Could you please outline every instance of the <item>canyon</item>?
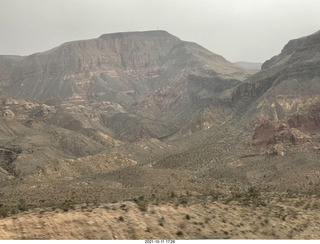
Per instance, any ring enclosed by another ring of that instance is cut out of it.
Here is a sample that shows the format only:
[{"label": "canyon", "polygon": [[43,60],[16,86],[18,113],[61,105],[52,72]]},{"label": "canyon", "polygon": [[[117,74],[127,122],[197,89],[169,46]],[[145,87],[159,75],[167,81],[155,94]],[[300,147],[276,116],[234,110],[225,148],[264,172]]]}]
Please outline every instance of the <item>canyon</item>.
[{"label": "canyon", "polygon": [[[289,41],[280,54],[263,63],[260,70],[247,68],[231,62],[195,43],[183,41],[165,31],[147,31],[105,34],[95,39],[69,42],[42,53],[36,53],[29,56],[0,55],[0,214],[8,223],[16,218],[25,218],[24,212],[29,211],[30,216],[43,209],[50,212],[44,218],[54,218],[53,208],[63,210],[57,214],[70,218],[84,218],[78,210],[68,213],[83,204],[97,212],[102,211],[102,204],[129,204],[138,224],[144,211],[151,216],[145,202],[154,207],[153,213],[168,207],[173,212],[178,211],[169,204],[179,203],[187,213],[200,202],[186,203],[199,197],[213,209],[234,207],[238,211],[259,207],[263,216],[267,216],[264,202],[271,194],[274,206],[281,196],[289,197],[283,208],[291,209],[294,204],[297,212],[301,206],[297,202],[318,196],[320,180],[320,93],[320,32]],[[156,225],[154,235],[136,230],[139,236],[119,234],[121,238],[136,238],[144,236],[152,238],[176,237],[178,229],[172,234]],[[206,230],[206,234],[195,233],[185,226],[186,231],[180,230],[186,238],[224,238],[226,234],[212,233]],[[291,235],[271,234],[269,226],[266,233],[255,237],[252,232],[238,233],[231,238],[287,238]],[[7,234],[7,238],[32,237],[64,238],[53,235],[39,233],[33,236]],[[313,209],[306,208],[303,213],[311,217],[318,205],[312,202]],[[106,215],[104,221],[116,223]],[[246,198],[245,207],[235,207],[244,203],[242,197]],[[206,209],[201,209],[198,214],[203,216]],[[111,234],[106,238],[118,239]],[[308,232],[299,237],[310,236]],[[207,202],[208,198],[218,203]],[[134,228],[130,224],[124,228]],[[258,196],[264,196],[263,202]]]}]

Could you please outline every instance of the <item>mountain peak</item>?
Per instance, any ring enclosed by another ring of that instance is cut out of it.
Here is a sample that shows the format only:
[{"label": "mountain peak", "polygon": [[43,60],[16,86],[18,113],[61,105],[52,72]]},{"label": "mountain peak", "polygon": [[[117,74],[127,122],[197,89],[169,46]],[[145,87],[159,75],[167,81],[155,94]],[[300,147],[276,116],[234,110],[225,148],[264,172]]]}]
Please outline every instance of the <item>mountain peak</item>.
[{"label": "mountain peak", "polygon": [[262,65],[262,69],[267,69],[273,66],[277,66],[290,63],[295,63],[296,61],[300,62],[313,59],[316,55],[318,51],[319,47],[320,39],[320,30],[310,35],[291,40],[285,45],[280,54],[275,56],[268,60]]},{"label": "mountain peak", "polygon": [[162,37],[170,37],[175,39],[180,40],[180,39],[171,34],[166,31],[162,30],[152,30],[148,31],[142,31],[124,32],[110,33],[101,35],[99,38],[107,39],[111,38],[112,39],[116,38],[133,37],[155,38]]}]

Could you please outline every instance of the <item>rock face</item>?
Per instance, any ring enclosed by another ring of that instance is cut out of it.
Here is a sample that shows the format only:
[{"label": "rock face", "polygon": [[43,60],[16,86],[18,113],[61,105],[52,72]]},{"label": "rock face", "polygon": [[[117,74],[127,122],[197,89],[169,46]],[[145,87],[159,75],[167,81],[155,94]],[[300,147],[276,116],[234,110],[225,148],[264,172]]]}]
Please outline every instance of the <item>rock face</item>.
[{"label": "rock face", "polygon": [[[285,122],[278,123],[274,122],[273,123],[266,119],[264,120],[260,120],[255,129],[252,139],[254,145],[261,148],[263,153],[269,156],[284,156],[289,151],[295,150],[296,152],[313,153],[319,151],[319,137],[320,133],[319,126],[315,126],[315,122],[308,119],[304,119],[300,120],[300,115],[293,115]],[[286,159],[282,160],[286,162]]]},{"label": "rock face", "polygon": [[298,113],[290,116],[287,121],[278,123],[272,122],[265,118],[259,120],[255,128],[254,134],[252,138],[255,144],[268,146],[266,145],[281,143],[286,143],[290,145],[300,146],[303,144],[311,142],[312,135],[320,134],[320,103],[317,103],[308,108],[307,110],[301,113]]},{"label": "rock face", "polygon": [[[219,189],[223,189],[233,196],[221,200],[236,199],[238,194],[234,186],[249,190],[243,197],[253,196],[252,206],[265,208],[266,202],[258,202],[256,186],[272,191],[300,191],[319,194],[320,174],[319,160],[320,156],[320,33],[288,42],[281,54],[264,63],[261,71],[250,76],[250,72],[231,63],[194,43],[185,42],[163,31],[122,33],[104,35],[97,39],[67,43],[51,50],[26,57],[6,56],[0,58],[0,216],[33,206],[62,206],[65,210],[73,203],[96,203],[100,201],[117,201],[135,199],[137,204],[145,202],[148,196],[158,204],[161,200],[158,196],[171,199],[176,196],[180,206],[189,203],[182,197],[195,193],[197,198],[204,192],[214,201],[220,198]],[[128,223],[125,219],[119,217],[119,222]],[[159,227],[159,218],[155,222]],[[276,219],[280,216],[277,210]]]},{"label": "rock face", "polygon": [[[75,160],[84,169],[94,169],[99,167],[116,168],[126,164],[121,161],[136,162],[124,151],[115,157],[101,156],[101,152],[108,152],[109,156],[114,148],[122,145],[123,141],[136,141],[148,138],[161,138],[175,134],[182,135],[223,123],[226,116],[214,102],[222,94],[239,85],[252,72],[228,62],[224,58],[209,51],[195,43],[186,42],[164,31],[149,31],[108,34],[95,39],[70,42],[45,52],[24,57],[14,56],[0,56],[0,145],[9,150],[22,149],[11,162],[6,154],[0,155],[3,172],[0,178],[15,176],[21,177],[45,171],[50,164],[53,171],[57,168],[72,175],[82,174],[70,169],[69,160]],[[86,157],[97,162],[95,166],[90,165],[89,160],[81,160]],[[214,114],[223,115],[216,121]],[[10,170],[4,163],[10,161]],[[152,148],[158,148],[158,142]],[[228,110],[228,116],[232,113]],[[105,165],[108,160],[109,165]]]},{"label": "rock face", "polygon": [[[86,116],[92,119],[101,126],[108,128],[111,136],[121,139],[132,141],[152,137],[160,138],[174,133],[180,129],[213,99],[223,92],[238,85],[253,72],[232,64],[220,56],[212,53],[197,44],[182,41],[178,38],[164,31],[149,31],[109,34],[103,35],[96,39],[66,43],[46,52],[34,54],[26,57],[2,56],[0,60],[0,87],[9,94],[20,98],[43,102],[49,105],[55,105],[59,104],[65,107],[70,107],[84,106]],[[89,102],[99,107],[108,109],[101,109],[87,110]],[[9,117],[13,115],[8,112]]]},{"label": "rock face", "polygon": [[288,120],[288,123],[290,127],[299,129],[305,133],[310,133],[308,134],[316,133],[320,133],[320,103],[316,103],[308,108],[308,110],[301,113],[292,115]]},{"label": "rock face", "polygon": [[262,65],[262,70],[252,76],[236,89],[232,96],[233,103],[237,109],[238,113],[246,123],[253,125],[253,121],[257,121],[254,130],[252,138],[254,145],[265,147],[271,149],[270,154],[277,155],[284,155],[284,151],[289,147],[304,151],[311,151],[317,148],[319,131],[320,71],[320,32],[317,32],[312,35],[289,41],[285,46],[279,55],[273,57]]},{"label": "rock face", "polygon": [[287,145],[296,146],[302,144],[306,142],[310,142],[310,133],[304,133],[300,131],[300,130],[290,126],[288,122],[278,124],[274,124],[268,120],[261,121],[256,127],[254,134],[252,138],[255,145],[262,145],[266,146],[281,143],[286,143]]},{"label": "rock face", "polygon": [[21,152],[21,149],[17,148],[8,148],[2,147],[4,148],[0,148],[0,167],[3,169],[1,173],[0,171],[0,174],[4,172],[8,172],[9,173],[14,174],[14,168],[12,164],[13,162]]},{"label": "rock face", "polygon": [[[102,96],[112,92],[135,90],[139,92],[146,89],[146,85],[141,82],[153,76],[157,76],[157,72],[160,72],[165,61],[165,57],[176,43],[181,42],[179,39],[165,32],[160,32],[132,33],[123,33],[104,35],[96,39],[66,43],[58,47],[43,53],[36,54],[26,57],[21,57],[17,63],[13,64],[12,58],[3,57],[2,68],[8,70],[6,75],[5,83],[1,80],[2,85],[5,85],[10,93],[25,98],[30,98],[42,101],[53,99],[81,98],[86,99],[89,97]],[[11,72],[12,67],[16,72]],[[108,98],[113,99],[109,94]],[[125,100],[120,98],[120,101]]]},{"label": "rock face", "polygon": [[[66,43],[51,50],[26,57],[4,56],[0,58],[0,82],[2,91],[0,109],[0,141],[2,148],[22,150],[10,164],[10,171],[3,169],[2,178],[12,175],[29,175],[49,168],[54,173],[53,161],[61,174],[65,171],[81,176],[86,168],[96,172],[97,168],[107,168],[105,155],[117,155],[107,160],[114,170],[120,165],[132,165],[147,158],[151,160],[151,167],[173,167],[192,170],[202,173],[211,173],[216,177],[229,178],[242,172],[232,166],[263,154],[287,157],[290,151],[303,151],[309,158],[318,158],[319,133],[320,72],[319,49],[320,33],[289,42],[280,54],[265,63],[260,72],[254,74],[227,61],[222,57],[212,53],[197,44],[183,41],[163,31],[120,33],[103,35],[96,39]],[[2,154],[2,162],[8,162],[8,154]],[[179,149],[179,155],[166,155]],[[122,144],[127,141],[142,143],[138,144]],[[90,165],[89,161],[98,161],[95,166]],[[177,142],[176,147],[167,144]]]},{"label": "rock face", "polygon": [[[196,145],[185,152],[172,155],[155,163],[156,167],[171,167],[196,171],[214,178],[225,179],[235,182],[248,182],[259,185],[267,185],[274,189],[297,188],[306,189],[314,184],[319,184],[318,175],[320,171],[319,163],[320,143],[319,119],[320,85],[320,31],[309,36],[291,41],[285,46],[281,53],[263,64],[262,70],[254,74],[237,86],[220,94],[218,106],[225,108],[228,115],[227,108],[232,108],[231,112],[220,125],[199,133],[195,133],[184,141]],[[211,107],[215,107],[212,102]],[[303,179],[302,175],[307,178]]]},{"label": "rock face", "polygon": [[[252,76],[233,93],[233,100],[235,105],[240,113],[245,113],[249,116],[255,116],[260,113],[275,121],[280,120],[286,120],[291,115],[300,111],[302,107],[309,106],[316,103],[320,100],[319,90],[320,86],[320,54],[320,31],[309,36],[290,41],[283,49],[281,53],[267,61],[262,66],[262,70]],[[251,120],[255,118],[251,117]]]},{"label": "rock face", "polygon": [[51,164],[60,159],[66,158],[73,159],[86,156],[95,155],[114,147],[119,142],[106,135],[106,131],[102,129],[98,130],[99,127],[90,126],[90,120],[84,116],[77,116],[77,114],[62,107],[58,108],[56,107],[34,102],[29,100],[16,99],[0,94],[0,168],[0,180],[10,176],[21,176],[35,173],[48,164]]},{"label": "rock face", "polygon": [[[97,98],[110,100],[124,104],[132,102],[132,96],[142,94],[160,87],[178,73],[186,75],[190,73],[207,69],[230,78],[239,79],[244,79],[247,75],[246,71],[235,66],[225,60],[220,56],[214,54],[195,44],[184,42],[164,31],[141,32],[106,34],[96,39],[66,43],[58,47],[43,53],[34,54],[27,57],[9,57],[3,56],[0,68],[8,72],[1,73],[1,85],[12,94],[22,98],[35,99],[42,102],[52,99],[68,99],[76,98],[87,99]],[[221,68],[227,71],[219,70],[219,66],[226,66]]]}]

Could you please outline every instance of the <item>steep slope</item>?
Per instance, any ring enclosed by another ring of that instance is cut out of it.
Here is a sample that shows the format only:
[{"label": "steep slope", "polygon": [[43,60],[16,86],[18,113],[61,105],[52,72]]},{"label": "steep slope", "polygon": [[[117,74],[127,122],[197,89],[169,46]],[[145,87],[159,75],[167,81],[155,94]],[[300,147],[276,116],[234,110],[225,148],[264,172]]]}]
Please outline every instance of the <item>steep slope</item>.
[{"label": "steep slope", "polygon": [[[45,52],[24,57],[14,56],[0,56],[0,86],[3,91],[0,95],[1,125],[0,145],[1,151],[0,163],[2,179],[31,176],[46,173],[49,178],[54,175],[69,177],[88,175],[100,168],[103,173],[132,165],[147,163],[154,158],[182,148],[178,146],[169,148],[167,144],[162,144],[157,140],[145,141],[144,138],[163,138],[175,134],[182,135],[223,123],[226,118],[218,105],[211,109],[217,97],[239,85],[251,73],[246,70],[238,67],[219,56],[194,43],[184,42],[164,31],[105,34],[96,39],[70,42]],[[125,144],[117,139],[124,141],[133,141],[142,140],[140,144]],[[221,114],[220,119],[216,120],[214,114]],[[234,112],[228,110],[228,116]],[[209,117],[211,122],[205,122]],[[148,155],[152,151],[153,156]]]},{"label": "steep slope", "polygon": [[233,95],[233,100],[239,112],[246,112],[246,116],[255,116],[259,113],[263,114],[272,120],[284,120],[290,115],[299,111],[302,107],[314,104],[319,101],[320,75],[320,31],[309,36],[290,41],[283,49],[280,54],[265,62],[262,66],[262,70],[248,79],[247,83],[243,84]]},{"label": "steep slope", "polygon": [[109,128],[109,135],[120,139],[132,141],[144,138],[154,137],[158,138],[170,135],[179,130],[221,92],[238,85],[253,72],[228,62],[222,57],[211,52],[196,44],[183,41],[164,31],[149,31],[145,32],[137,32],[106,34],[96,39],[70,42],[43,53],[38,53],[25,57],[2,56],[0,60],[0,86],[3,90],[16,97],[45,103],[49,105],[61,105],[67,107],[83,106],[88,107],[89,102],[104,103],[103,107],[109,107],[113,110],[112,115],[103,110],[95,109],[94,114],[88,114],[99,126]]},{"label": "steep slope", "polygon": [[202,175],[210,176],[214,178],[234,182],[264,186],[270,189],[314,190],[320,183],[319,177],[320,173],[319,161],[320,155],[319,127],[320,71],[320,31],[309,36],[289,42],[279,55],[266,62],[263,66],[261,71],[253,75],[240,85],[229,92],[227,91],[219,98],[225,103],[220,103],[221,107],[227,108],[234,107],[234,113],[218,127],[213,127],[206,131],[199,132],[182,139],[171,139],[173,144],[187,145],[185,151],[170,155],[154,163],[154,167],[165,168],[189,169]]},{"label": "steep slope", "polygon": [[[90,40],[78,41],[67,43],[46,52],[34,54],[30,56],[22,58],[18,64],[17,71],[11,81],[11,85],[7,89],[11,94],[26,98],[31,98],[41,101],[45,101],[49,99],[58,99],[77,98],[86,99],[90,97],[102,96],[108,93],[124,91],[130,90],[143,91],[147,89],[145,84],[141,81],[146,80],[155,69],[161,69],[162,63],[163,55],[168,53],[174,44],[181,40],[165,32],[157,32],[135,33],[123,33],[104,35],[99,38]],[[113,99],[125,103],[126,98],[114,97],[118,94],[109,94],[108,99]]]},{"label": "steep slope", "polygon": [[102,130],[98,131],[89,127],[84,118],[76,117],[70,112],[47,105],[25,100],[14,99],[5,95],[0,95],[0,179],[25,176],[37,173],[49,164],[54,165],[58,160],[65,159],[75,159],[105,152],[121,143],[105,135]]},{"label": "steep slope", "polygon": [[[73,238],[78,232],[66,233],[66,225],[83,233],[83,229],[92,229],[90,233],[80,234],[81,238],[135,238],[136,232],[147,238],[163,236],[166,232],[170,238],[303,238],[315,238],[312,231],[317,230],[318,221],[311,210],[319,209],[320,159],[319,58],[320,33],[290,42],[279,55],[266,62],[261,71],[246,79],[249,73],[196,44],[182,41],[164,32],[110,34],[93,40],[68,43],[47,52],[26,57],[1,56],[1,89],[9,94],[0,93],[0,216],[17,215],[5,219],[1,236],[5,238],[56,238],[49,228],[51,224],[66,238]],[[40,207],[57,213],[45,213],[41,210],[39,219],[35,214],[23,215],[15,214]],[[101,222],[117,225],[122,231],[112,231],[106,236]],[[153,227],[142,224],[143,229],[135,228],[146,215]],[[132,199],[135,203],[102,204],[103,208],[93,208],[100,203],[117,202]],[[94,218],[87,223],[79,225],[89,217]],[[219,201],[211,204],[200,199]],[[198,200],[199,205],[193,205],[193,199]],[[235,202],[230,209],[226,203]],[[197,215],[204,219],[195,221]],[[180,223],[184,219],[191,224]],[[100,221],[95,221],[97,213]],[[251,223],[243,223],[244,218]],[[158,206],[163,202],[170,204]]]},{"label": "steep slope", "polygon": [[[220,56],[216,55],[193,43],[186,43],[164,31],[141,32],[106,34],[96,39],[66,43],[47,52],[34,54],[26,57],[12,57],[2,56],[1,69],[7,70],[7,74],[1,74],[1,86],[5,86],[7,91],[16,96],[43,101],[51,99],[65,99],[79,96],[84,99],[107,96],[108,100],[115,100],[120,103],[130,100],[126,93],[140,94],[156,87],[160,87],[166,80],[157,77],[162,76],[170,78],[176,73],[181,73],[179,69],[192,67],[196,70],[200,69],[209,69],[227,77],[243,79],[247,74],[244,70],[237,67],[226,61]],[[112,91],[125,93],[116,97],[111,96]],[[13,68],[16,72],[11,72]]]}]

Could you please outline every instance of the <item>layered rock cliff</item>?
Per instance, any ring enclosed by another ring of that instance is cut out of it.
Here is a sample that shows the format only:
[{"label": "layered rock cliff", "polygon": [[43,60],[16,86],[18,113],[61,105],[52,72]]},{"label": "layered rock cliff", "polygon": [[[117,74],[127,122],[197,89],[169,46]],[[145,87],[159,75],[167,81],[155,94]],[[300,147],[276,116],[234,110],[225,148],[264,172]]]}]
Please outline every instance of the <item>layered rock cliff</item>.
[{"label": "layered rock cliff", "polygon": [[[226,90],[238,85],[253,72],[232,64],[223,58],[194,43],[186,42],[164,31],[149,31],[145,32],[137,32],[106,34],[96,39],[70,42],[45,52],[35,54],[25,57],[2,56],[0,60],[0,87],[9,94],[16,97],[45,103],[51,105],[72,108],[75,114],[78,106],[84,106],[86,117],[93,119],[94,123],[109,129],[109,135],[122,139],[131,141],[143,138],[167,136],[176,132],[195,116],[213,99]],[[86,110],[90,101],[94,103],[102,103],[94,107],[108,107],[113,110],[112,114],[103,109]]]}]

